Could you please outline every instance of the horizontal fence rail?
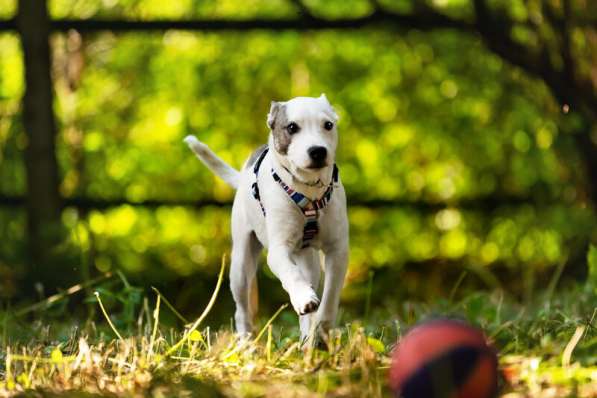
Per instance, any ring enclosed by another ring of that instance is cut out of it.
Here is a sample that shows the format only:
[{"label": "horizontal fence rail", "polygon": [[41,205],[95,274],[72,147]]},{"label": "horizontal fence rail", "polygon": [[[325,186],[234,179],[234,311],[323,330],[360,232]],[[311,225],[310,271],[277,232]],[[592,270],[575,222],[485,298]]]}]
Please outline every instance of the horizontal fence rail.
[{"label": "horizontal fence rail", "polygon": [[[433,11],[409,14],[400,14],[379,10],[369,15],[356,18],[347,18],[327,19],[316,17],[310,15],[299,18],[263,18],[241,19],[167,19],[145,20],[111,19],[73,19],[67,18],[50,20],[50,28],[55,31],[67,31],[72,29],[82,32],[108,31],[119,32],[181,30],[196,31],[238,31],[261,30],[279,31],[292,30],[298,31],[315,30],[335,30],[368,28],[383,28],[397,30],[419,29],[424,31],[442,29],[455,29],[471,33],[475,33],[476,26],[472,23],[462,20],[455,19]],[[17,22],[15,17],[10,19],[0,19],[0,31],[6,31],[17,30]],[[597,20],[587,19],[575,19],[571,25],[582,27],[597,27]]]},{"label": "horizontal fence rail", "polygon": [[[464,21],[453,19],[436,12],[431,11],[414,14],[400,14],[382,10],[378,10],[366,16],[354,18],[325,19],[306,14],[299,18],[262,18],[258,17],[249,19],[175,19],[139,20],[115,19],[54,19],[50,21],[51,28],[56,31],[66,31],[72,29],[84,32],[103,31],[153,31],[176,30],[218,31],[274,30],[272,31],[295,30],[357,29],[367,27],[391,27],[395,29],[417,29],[426,30],[442,28],[455,28],[461,30],[473,31],[474,26]],[[16,18],[0,20],[0,30],[17,30]]]},{"label": "horizontal fence rail", "polygon": [[[449,202],[441,202],[419,201],[403,199],[390,199],[352,198],[348,196],[348,206],[364,207],[373,209],[382,208],[398,208],[402,207],[409,208],[424,212],[435,212],[447,208],[456,208],[473,211],[492,212],[500,208],[527,205],[535,207],[562,204],[562,202],[548,201],[539,202],[525,197],[502,197],[498,196],[456,200]],[[107,209],[125,205],[137,207],[155,208],[165,206],[177,206],[193,208],[214,207],[230,207],[233,202],[210,199],[175,199],[171,200],[161,199],[151,199],[136,201],[124,198],[115,198],[109,199],[82,197],[62,198],[62,207],[73,207],[84,210]],[[0,208],[21,207],[26,206],[26,196],[20,196],[0,195]]]}]

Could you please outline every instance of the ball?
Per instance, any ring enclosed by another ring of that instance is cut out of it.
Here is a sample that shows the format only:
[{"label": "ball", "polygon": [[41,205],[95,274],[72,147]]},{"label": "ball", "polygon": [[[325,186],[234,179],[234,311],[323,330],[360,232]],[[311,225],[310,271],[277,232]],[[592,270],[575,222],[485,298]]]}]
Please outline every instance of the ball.
[{"label": "ball", "polygon": [[404,336],[392,354],[392,362],[389,374],[389,384],[396,397],[411,398],[491,398],[496,397],[498,380],[497,357],[495,351],[487,345],[484,334],[479,330],[462,321],[445,319],[439,319],[426,322],[415,327]]}]

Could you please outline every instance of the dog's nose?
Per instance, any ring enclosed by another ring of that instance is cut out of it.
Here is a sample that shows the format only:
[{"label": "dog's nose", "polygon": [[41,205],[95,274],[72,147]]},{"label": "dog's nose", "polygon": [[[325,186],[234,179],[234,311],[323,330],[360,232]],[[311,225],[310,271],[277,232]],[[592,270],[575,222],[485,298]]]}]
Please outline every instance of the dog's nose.
[{"label": "dog's nose", "polygon": [[327,155],[327,151],[325,147],[321,146],[313,146],[308,149],[308,153],[310,157],[314,162],[319,163],[323,162],[325,159]]}]

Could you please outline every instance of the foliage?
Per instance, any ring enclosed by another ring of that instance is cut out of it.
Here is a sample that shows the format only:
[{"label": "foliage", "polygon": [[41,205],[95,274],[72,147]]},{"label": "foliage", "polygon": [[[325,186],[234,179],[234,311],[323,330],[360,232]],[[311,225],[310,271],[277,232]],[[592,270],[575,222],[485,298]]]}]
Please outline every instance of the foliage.
[{"label": "foliage", "polygon": [[[578,172],[581,166],[563,115],[545,87],[487,52],[478,39],[453,31],[397,33],[389,29],[334,32],[232,33],[97,34],[57,33],[52,38],[56,103],[60,126],[58,145],[63,197],[129,202],[113,208],[65,209],[62,223],[71,231],[69,243],[60,249],[87,263],[73,265],[75,280],[97,273],[118,270],[147,285],[215,273],[220,253],[229,248],[228,208],[191,208],[183,204],[197,200],[230,201],[233,192],[199,163],[180,141],[187,134],[196,133],[228,162],[239,168],[251,150],[266,140],[265,116],[270,100],[326,92],[341,116],[339,164],[343,181],[353,204],[350,208],[352,250],[349,281],[356,286],[366,281],[369,270],[390,268],[408,279],[419,263],[437,264],[430,272],[439,272],[440,265],[447,262],[492,273],[507,286],[512,286],[509,275],[530,268],[541,274],[574,257],[595,234],[596,215],[585,199],[586,183]],[[233,2],[174,2],[134,1],[110,2],[86,1],[52,1],[49,8],[54,17],[220,17],[289,16],[294,12],[290,2],[254,2],[254,7],[240,7]],[[0,194],[14,196],[26,193],[22,151],[26,142],[19,115],[23,84],[20,48],[14,34],[1,34],[0,39]],[[0,212],[0,269],[5,297],[15,297],[26,256],[24,213],[4,208]],[[369,6],[309,2],[319,15],[365,15]],[[148,208],[135,205],[148,199],[182,204]],[[445,2],[446,12],[467,15],[455,2]],[[9,2],[1,12],[9,16],[15,2]],[[386,203],[381,207],[368,207],[370,201]]]}]

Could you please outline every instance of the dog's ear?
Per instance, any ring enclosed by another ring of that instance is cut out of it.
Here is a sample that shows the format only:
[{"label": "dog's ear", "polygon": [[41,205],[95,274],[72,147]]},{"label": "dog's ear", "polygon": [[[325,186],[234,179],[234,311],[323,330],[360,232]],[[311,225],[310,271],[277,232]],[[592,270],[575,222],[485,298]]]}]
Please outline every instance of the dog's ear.
[{"label": "dog's ear", "polygon": [[339,117],[332,106],[324,93],[322,93],[319,98],[322,101],[328,106],[330,115],[334,120],[334,122],[337,122],[339,118]]},{"label": "dog's ear", "polygon": [[267,120],[267,124],[270,129],[273,130],[275,126],[275,121],[277,116],[280,109],[280,102],[275,101],[271,101],[270,110],[268,114]]}]

